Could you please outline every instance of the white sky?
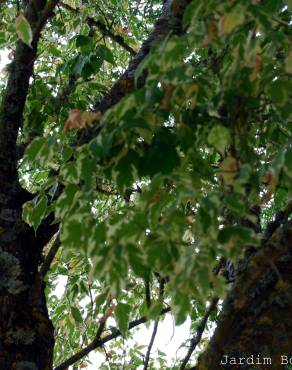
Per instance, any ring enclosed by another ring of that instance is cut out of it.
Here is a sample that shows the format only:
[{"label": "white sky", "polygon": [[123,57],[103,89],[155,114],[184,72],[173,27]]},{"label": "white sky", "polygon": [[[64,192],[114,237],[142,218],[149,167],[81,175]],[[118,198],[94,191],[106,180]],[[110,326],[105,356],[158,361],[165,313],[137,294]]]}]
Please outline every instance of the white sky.
[{"label": "white sky", "polygon": [[[169,359],[169,365],[173,364],[173,360],[177,357],[175,356],[182,357],[187,353],[185,348],[178,349],[181,345],[189,336],[189,331],[191,323],[189,319],[182,325],[174,327],[174,319],[171,314],[167,314],[163,320],[159,324],[157,334],[151,352],[155,358],[158,349],[166,354],[166,358]],[[133,341],[129,344],[136,342],[140,345],[145,345],[144,352],[145,354],[152,334],[153,326],[152,322],[148,329],[145,325],[141,325],[138,330],[134,335]],[[105,358],[104,354],[98,351],[96,351],[90,354],[89,359],[92,364],[88,364],[87,370],[98,370],[100,365],[104,362]],[[59,299],[63,295],[67,277],[61,276],[57,285],[55,293]],[[141,367],[136,369],[139,370],[143,368]]]},{"label": "white sky", "polygon": [[3,70],[8,63],[10,62],[8,58],[8,50],[0,50],[0,78],[4,72]]}]

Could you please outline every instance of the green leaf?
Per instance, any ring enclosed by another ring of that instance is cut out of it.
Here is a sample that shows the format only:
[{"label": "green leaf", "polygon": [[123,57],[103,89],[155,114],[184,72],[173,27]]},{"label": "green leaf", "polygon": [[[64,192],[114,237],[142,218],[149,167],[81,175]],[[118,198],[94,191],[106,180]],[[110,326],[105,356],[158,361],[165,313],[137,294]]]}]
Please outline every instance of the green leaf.
[{"label": "green leaf", "polygon": [[177,301],[177,309],[175,313],[175,322],[177,325],[181,325],[186,319],[187,317],[187,313],[190,309],[190,302],[186,295],[180,292],[177,292],[175,298],[176,303]]},{"label": "green leaf", "polygon": [[152,144],[145,154],[140,160],[139,171],[140,176],[152,176],[157,173],[166,174],[170,173],[175,167],[179,165],[180,161],[176,148],[176,138],[174,134],[167,128],[162,128],[159,132],[154,138]]},{"label": "green leaf", "polygon": [[76,47],[79,48],[83,46],[88,45],[91,43],[92,38],[87,36],[82,35],[78,35],[76,38]]},{"label": "green leaf", "polygon": [[36,138],[36,139],[32,141],[28,147],[26,148],[25,155],[29,161],[34,162],[32,161],[36,160],[41,150],[46,143],[46,139],[44,138]]},{"label": "green leaf", "polygon": [[124,128],[133,128],[133,129],[137,128],[141,128],[146,130],[150,130],[150,127],[148,123],[143,119],[132,119],[134,120],[129,120],[124,122],[122,126]]},{"label": "green leaf", "polygon": [[129,260],[131,267],[136,275],[143,278],[147,278],[148,277],[150,273],[150,269],[145,263],[144,257],[141,250],[133,245],[129,245],[127,249],[129,257]]},{"label": "green leaf", "polygon": [[31,47],[31,43],[33,39],[32,29],[31,28],[30,24],[22,13],[16,18],[15,22],[15,26],[18,37],[27,45],[30,47]]},{"label": "green leaf", "polygon": [[292,177],[292,149],[291,149],[287,150],[287,151],[285,155],[285,167],[284,167],[286,172],[288,175],[288,176]]},{"label": "green leaf", "polygon": [[57,218],[61,218],[61,219],[68,215],[70,211],[71,207],[73,207],[74,203],[74,198],[77,192],[78,192],[78,188],[76,185],[70,184],[66,186],[56,203],[55,212],[55,217]]},{"label": "green leaf", "polygon": [[100,69],[102,65],[102,60],[93,56],[90,57],[90,58],[84,65],[81,72],[82,77],[85,79],[89,78],[92,74],[96,74]]},{"label": "green leaf", "polygon": [[[82,219],[82,215],[80,215],[79,218],[74,218],[72,217],[68,219],[64,220],[64,221],[61,228],[60,241],[61,239],[62,244],[68,248],[73,248],[82,246],[82,248],[84,244],[88,240],[84,240],[83,225],[81,221]],[[82,238],[82,242],[81,244],[81,240]]]},{"label": "green leaf", "polygon": [[37,163],[42,166],[49,165],[51,161],[56,153],[56,143],[52,142],[51,138],[45,138],[41,137],[33,140],[29,146],[27,148],[25,152],[25,158],[28,162]]},{"label": "green leaf", "polygon": [[234,212],[244,214],[242,213],[247,213],[248,209],[246,203],[240,198],[241,197],[237,194],[232,193],[227,195],[225,200],[228,207]]},{"label": "green leaf", "polygon": [[49,53],[54,56],[57,57],[62,57],[62,52],[53,44],[51,44],[48,48],[48,53]]},{"label": "green leaf", "polygon": [[100,307],[101,305],[105,303],[108,296],[108,292],[104,292],[106,293],[102,293],[98,295],[95,299],[95,301],[96,307]]},{"label": "green leaf", "polygon": [[115,310],[115,314],[119,329],[123,335],[125,334],[128,328],[129,318],[130,316],[131,306],[127,304],[123,303],[118,303]]},{"label": "green leaf", "polygon": [[223,155],[226,148],[226,147],[230,142],[230,134],[229,130],[225,127],[221,125],[215,125],[211,130],[208,136],[208,143],[215,148]]},{"label": "green leaf", "polygon": [[240,247],[248,245],[256,245],[258,244],[258,240],[252,230],[248,228],[237,226],[228,226],[219,231],[218,240],[221,243],[226,245],[230,250],[234,248],[236,249],[235,252],[240,252],[240,249],[237,248]]},{"label": "green leaf", "polygon": [[96,161],[88,156],[89,155],[85,156],[81,155],[83,156],[78,157],[77,162],[77,167],[78,173],[83,180],[84,181],[85,189],[90,190],[94,185],[96,178]]},{"label": "green leaf", "polygon": [[278,79],[270,83],[268,90],[269,95],[274,103],[277,105],[283,106],[285,103],[287,99],[288,95],[291,90],[291,86],[287,81],[279,79]]},{"label": "green leaf", "polygon": [[80,76],[84,67],[86,63],[90,60],[88,55],[82,55],[80,54],[77,58],[76,63],[74,65],[73,70],[73,74],[77,74],[75,75]]},{"label": "green leaf", "polygon": [[26,222],[31,226],[33,227],[35,231],[36,231],[44,217],[46,213],[48,202],[46,195],[43,195],[35,204],[35,201],[31,201],[24,204],[23,209],[23,217]]},{"label": "green leaf", "polygon": [[161,309],[162,311],[163,306],[162,302],[159,300],[153,303],[152,304],[147,314],[147,315],[149,319],[157,319],[160,315]]},{"label": "green leaf", "polygon": [[71,306],[71,313],[76,323],[80,324],[83,323],[83,319],[79,309],[76,307]]},{"label": "green leaf", "polygon": [[126,187],[130,186],[133,183],[135,170],[138,166],[139,161],[139,157],[137,153],[133,150],[129,150],[127,154],[120,160],[115,168],[115,172],[116,170],[118,174],[117,177],[117,183],[118,189],[122,192],[124,191]]},{"label": "green leaf", "polygon": [[106,61],[113,65],[115,64],[114,57],[110,49],[104,45],[98,45],[96,49],[96,55],[101,58],[101,59]]},{"label": "green leaf", "polygon": [[78,184],[79,182],[79,175],[77,171],[77,168],[76,163],[70,162],[68,162],[63,165],[60,170],[60,175],[64,184]]},{"label": "green leaf", "polygon": [[198,281],[200,286],[203,294],[207,294],[209,292],[210,286],[209,272],[207,266],[203,266],[198,268],[197,267],[197,271]]}]

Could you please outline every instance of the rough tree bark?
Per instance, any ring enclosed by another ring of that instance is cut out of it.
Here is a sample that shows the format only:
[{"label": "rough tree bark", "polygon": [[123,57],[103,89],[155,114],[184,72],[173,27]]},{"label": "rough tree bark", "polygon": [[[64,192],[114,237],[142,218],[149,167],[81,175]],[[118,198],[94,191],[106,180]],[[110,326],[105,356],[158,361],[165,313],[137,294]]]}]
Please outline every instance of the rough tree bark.
[{"label": "rough tree bark", "polygon": [[29,86],[29,80],[32,75],[34,62],[37,54],[37,46],[41,31],[47,20],[51,16],[57,1],[48,2],[32,1],[26,7],[25,15],[30,23],[33,34],[32,48],[18,40],[13,61],[9,68],[9,76],[5,93],[2,101],[0,113],[0,252],[0,369],[30,370],[45,369],[51,369],[54,338],[52,325],[48,315],[44,292],[44,285],[38,278],[38,268],[43,246],[47,243],[48,230],[42,228],[37,236],[22,220],[22,206],[31,196],[21,188],[18,180],[16,144],[18,132],[21,126],[24,106]]},{"label": "rough tree bark", "polygon": [[[282,219],[276,226],[275,230],[266,237],[260,249],[254,254],[240,264],[237,278],[225,300],[217,327],[207,349],[201,357],[195,370],[216,369],[266,369],[277,370],[282,368],[292,354],[292,324],[291,319],[292,311],[292,221]],[[286,214],[287,218],[291,211],[291,206],[288,205]],[[245,358],[239,366],[239,358]]]}]

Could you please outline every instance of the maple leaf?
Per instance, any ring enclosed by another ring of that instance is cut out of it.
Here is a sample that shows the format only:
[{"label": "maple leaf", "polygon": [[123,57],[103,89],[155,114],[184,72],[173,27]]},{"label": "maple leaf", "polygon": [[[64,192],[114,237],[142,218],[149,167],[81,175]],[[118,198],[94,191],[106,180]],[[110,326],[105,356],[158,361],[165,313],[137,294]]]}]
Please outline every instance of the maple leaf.
[{"label": "maple leaf", "polygon": [[71,111],[70,109],[69,115],[64,127],[64,131],[66,131],[70,129],[77,129],[77,130],[82,128],[85,127],[85,120],[83,114],[83,112],[77,109],[72,109]]},{"label": "maple leaf", "polygon": [[240,166],[238,161],[235,157],[227,156],[222,162],[220,165],[218,173],[221,178],[226,185],[233,185],[234,182],[239,170]]},{"label": "maple leaf", "polygon": [[83,128],[87,126],[86,125],[90,126],[95,122],[100,120],[102,116],[101,112],[83,112],[77,109],[73,109],[71,110],[70,110],[68,118],[64,126],[64,131],[66,131],[70,129],[74,129],[78,130]]},{"label": "maple leaf", "polygon": [[164,90],[164,95],[163,100],[161,106],[161,108],[166,110],[169,109],[170,105],[170,101],[172,96],[175,89],[175,86],[171,84],[167,84],[163,86]]}]

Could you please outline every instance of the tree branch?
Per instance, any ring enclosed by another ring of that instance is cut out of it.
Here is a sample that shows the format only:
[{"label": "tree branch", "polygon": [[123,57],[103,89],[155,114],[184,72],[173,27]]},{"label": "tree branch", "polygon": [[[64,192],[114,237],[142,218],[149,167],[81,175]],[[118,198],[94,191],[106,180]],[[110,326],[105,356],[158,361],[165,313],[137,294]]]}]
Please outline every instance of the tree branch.
[{"label": "tree branch", "polygon": [[180,369],[180,370],[184,370],[186,368],[187,364],[190,359],[191,356],[200,342],[207,323],[209,317],[212,312],[216,309],[218,301],[218,297],[214,297],[212,300],[210,305],[204,317],[203,317],[196,330],[195,336],[192,338],[190,342],[191,344],[187,353],[181,364]]},{"label": "tree branch", "polygon": [[[182,30],[182,25],[181,23],[183,14],[186,7],[190,1],[181,1],[181,6],[175,13],[172,8],[172,0],[168,0],[164,5],[160,16],[155,23],[153,30],[148,37],[143,43],[139,51],[126,70],[112,88],[109,94],[105,95],[101,102],[96,106],[96,110],[104,112],[117,103],[127,94],[134,90],[134,75],[137,68],[149,53],[152,46],[156,43],[160,42],[168,36],[175,34],[181,34]],[[144,80],[139,82],[143,84]],[[127,86],[125,89],[125,81]]]},{"label": "tree branch", "polygon": [[55,256],[59,249],[61,244],[60,241],[59,235],[57,235],[55,239],[52,244],[52,245],[47,254],[39,271],[39,273],[41,280],[43,280],[48,272],[53,261]]},{"label": "tree branch", "polygon": [[[143,43],[139,51],[136,55],[130,62],[128,67],[117,81],[112,87],[109,93],[104,96],[102,100],[95,105],[95,110],[104,113],[120,101],[124,97],[135,90],[135,86],[134,79],[136,70],[143,60],[146,58],[150,51],[151,47],[160,42],[169,36],[176,34],[182,34],[183,31],[182,26],[182,17],[187,6],[192,0],[181,0],[178,7],[172,7],[173,0],[168,0],[163,4],[162,13],[155,23],[154,28],[148,37]],[[92,129],[87,130],[87,132],[83,132],[79,140],[79,144],[83,144],[89,141],[97,135],[100,129],[99,125],[95,125]],[[146,76],[145,72],[141,78],[140,78],[138,83],[139,87],[144,86]]]},{"label": "tree branch", "polygon": [[[115,34],[109,29],[107,27],[104,23],[98,20],[97,21],[91,17],[86,17],[86,22],[88,23],[89,27],[95,27],[99,29],[103,36],[108,37],[112,40],[117,43],[127,51],[133,56],[137,55],[136,54],[136,51],[125,42],[123,37]],[[59,4],[64,8],[76,14],[80,14],[80,10],[71,6],[70,5],[63,2]]]},{"label": "tree branch", "polygon": [[[155,320],[153,331],[147,350],[145,358],[143,370],[147,370],[150,358],[151,351],[157,332],[159,322],[159,318]],[[166,281],[163,279],[161,279],[159,283],[159,298],[161,301],[162,303],[164,292],[164,288]],[[149,294],[149,298],[148,296],[149,302],[149,308],[151,304],[150,291],[149,281],[148,280]],[[146,300],[147,298],[147,284],[146,286]]]},{"label": "tree branch", "polygon": [[[61,364],[54,368],[54,370],[65,370],[71,365],[78,361],[87,355],[93,350],[102,346],[106,343],[122,335],[122,334],[117,328],[113,328],[111,334],[107,335],[101,339],[97,335],[100,331],[100,327],[93,341],[87,346],[65,361]],[[129,323],[128,330],[130,330],[148,321],[146,316],[140,318]],[[171,311],[171,306],[163,309],[160,313],[161,316]],[[100,336],[101,332],[99,335]]]},{"label": "tree branch", "polygon": [[148,310],[149,309],[151,305],[151,295],[150,284],[149,279],[145,279],[144,284],[145,282],[145,299]]},{"label": "tree branch", "polygon": [[154,324],[153,332],[149,343],[145,358],[143,370],[147,370],[148,369],[148,365],[149,363],[151,350],[156,336],[159,322],[159,319],[157,319]]}]

